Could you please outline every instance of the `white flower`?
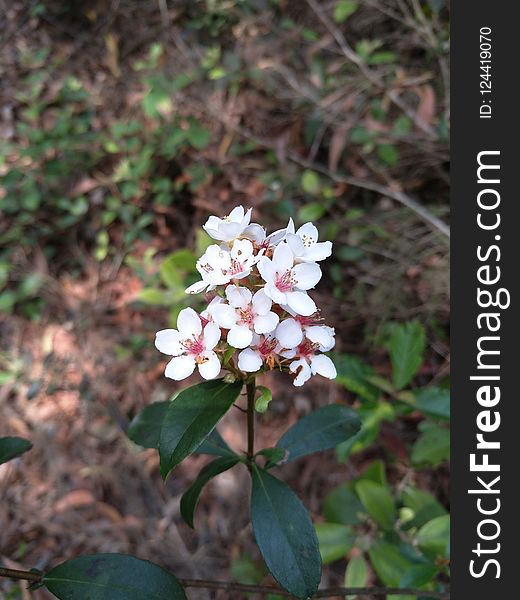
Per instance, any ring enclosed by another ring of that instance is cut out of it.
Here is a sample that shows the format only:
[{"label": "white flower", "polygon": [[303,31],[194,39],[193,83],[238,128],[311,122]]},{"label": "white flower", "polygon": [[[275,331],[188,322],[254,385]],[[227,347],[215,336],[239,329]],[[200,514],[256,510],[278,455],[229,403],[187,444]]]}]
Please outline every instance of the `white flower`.
[{"label": "white flower", "polygon": [[322,325],[317,325],[312,318],[296,315],[292,318],[288,318],[282,321],[278,326],[275,332],[275,336],[283,349],[293,349],[303,342],[305,336],[314,343],[318,343],[320,351],[324,352],[328,351],[334,347],[335,342],[334,338],[335,332],[334,328]]},{"label": "white flower", "polygon": [[306,294],[306,290],[313,288],[321,278],[321,269],[316,263],[305,263],[294,265],[294,255],[287,242],[283,241],[275,248],[272,260],[262,255],[258,263],[258,269],[265,282],[265,293],[276,303],[288,307],[298,314],[305,316],[309,316],[317,311],[314,301]]},{"label": "white flower", "polygon": [[247,213],[241,205],[232,210],[230,214],[222,219],[215,216],[210,216],[202,228],[213,238],[220,241],[229,242],[239,237],[250,223],[252,209],[248,209]]},{"label": "white flower", "polygon": [[331,359],[325,355],[321,354],[305,358],[301,358],[292,362],[289,366],[290,373],[298,373],[293,382],[296,387],[302,386],[312,375],[318,374],[329,379],[334,379],[337,374],[336,369]]},{"label": "white flower", "polygon": [[262,289],[253,294],[248,288],[231,285],[226,288],[226,296],[229,304],[222,303],[216,303],[207,308],[215,322],[221,327],[228,330],[227,341],[231,346],[241,349],[245,348],[252,342],[253,332],[259,334],[266,334],[274,331],[279,321],[278,315],[271,311],[272,303],[271,299],[266,296]]},{"label": "white flower", "polygon": [[215,244],[208,247],[203,255],[196,263],[196,267],[202,277],[202,281],[197,282],[187,288],[186,293],[193,294],[212,290],[219,285],[224,285],[235,279],[237,280],[242,279],[250,275],[251,269],[259,260],[263,252],[262,251],[255,256],[252,242],[248,240],[243,239],[239,240],[235,240],[230,251]]},{"label": "white flower", "polygon": [[177,321],[178,330],[174,329],[168,329],[157,332],[155,343],[156,348],[163,353],[175,357],[166,365],[165,376],[177,380],[181,380],[191,375],[197,365],[201,376],[205,379],[214,379],[220,373],[221,367],[220,361],[217,355],[213,350],[220,340],[221,335],[220,328],[214,323],[208,322],[203,329],[201,317],[191,308],[187,308],[180,311]]},{"label": "white flower", "polygon": [[287,232],[291,232],[294,233],[294,221],[290,217],[287,227],[276,231],[267,236],[266,231],[260,224],[252,223],[246,228],[242,234],[242,236],[255,242],[259,246],[266,248],[276,246],[285,239]]},{"label": "white flower", "polygon": [[253,373],[261,369],[264,363],[272,369],[276,361],[277,340],[270,336],[261,336],[254,334],[251,346],[246,348],[239,353],[238,360],[238,366],[241,371]]},{"label": "white flower", "polygon": [[295,232],[293,227],[291,232],[288,228],[286,238],[287,242],[291,248],[295,257],[295,262],[315,262],[324,260],[332,254],[332,244],[330,241],[318,242],[318,229],[311,223],[306,223]]}]

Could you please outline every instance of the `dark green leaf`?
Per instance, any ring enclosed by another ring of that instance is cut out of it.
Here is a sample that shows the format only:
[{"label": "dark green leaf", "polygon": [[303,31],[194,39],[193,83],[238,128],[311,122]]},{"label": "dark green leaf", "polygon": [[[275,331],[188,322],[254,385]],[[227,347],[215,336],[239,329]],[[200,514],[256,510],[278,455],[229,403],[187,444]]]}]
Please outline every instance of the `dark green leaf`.
[{"label": "dark green leaf", "polygon": [[389,531],[393,529],[396,516],[394,499],[387,488],[370,480],[361,480],[356,484],[355,488],[361,501],[370,515],[384,530]]},{"label": "dark green leaf", "polygon": [[345,525],[334,523],[316,523],[315,527],[318,539],[321,558],[324,565],[328,564],[335,561],[343,558],[352,550],[356,537],[350,527]]},{"label": "dark green leaf", "polygon": [[342,484],[329,493],[325,500],[324,509],[324,514],[328,522],[339,523],[346,525],[353,525],[360,522],[359,514],[366,512],[363,506],[348,484]]},{"label": "dark green leaf", "polygon": [[146,448],[157,448],[159,440],[162,423],[166,414],[170,401],[152,403],[148,406],[135,417],[130,424],[128,431],[128,437],[135,443]]},{"label": "dark green leaf", "polygon": [[433,387],[423,389],[418,392],[416,398],[416,405],[419,410],[428,415],[437,418],[446,420],[450,420],[450,391],[441,388]]},{"label": "dark green leaf", "polygon": [[422,428],[424,432],[420,436],[415,443],[412,449],[411,458],[412,463],[419,466],[426,464],[436,466],[450,457],[450,433],[448,429],[431,423],[426,423]]},{"label": "dark green leaf", "polygon": [[32,443],[20,437],[0,437],[0,464],[6,463],[10,460],[19,456],[32,448]]},{"label": "dark green leaf", "polygon": [[423,565],[416,565],[409,569],[402,577],[400,581],[399,587],[408,588],[419,588],[428,583],[433,581],[438,572],[438,568],[432,564],[425,564]]},{"label": "dark green leaf", "polygon": [[230,383],[221,379],[204,382],[181,391],[168,407],[161,430],[158,448],[159,448],[161,473],[164,479],[181,461],[198,448],[211,432],[239,395],[243,385],[241,381]]},{"label": "dark green leaf", "polygon": [[389,342],[389,349],[393,372],[393,382],[396,389],[401,389],[409,384],[422,363],[423,354],[425,347],[425,332],[423,326],[417,321],[412,321],[404,324],[394,324]]},{"label": "dark green leaf", "polygon": [[59,600],[186,600],[186,596],[182,587],[174,576],[153,563],[130,556],[119,554],[100,554],[83,556],[62,563],[45,575],[42,582]]},{"label": "dark green leaf", "polygon": [[267,460],[265,468],[271,468],[284,459],[286,455],[286,452],[283,448],[273,447],[263,449],[256,454],[259,455],[264,456]]},{"label": "dark green leaf", "polygon": [[293,491],[283,483],[265,471],[254,466],[251,505],[251,516],[254,534],[262,555],[269,570],[280,585],[298,598],[303,600],[311,597],[317,590],[321,576],[321,562],[317,537],[308,513]]},{"label": "dark green leaf", "polygon": [[338,404],[332,404],[320,408],[304,417],[289,429],[278,441],[277,447],[287,450],[287,462],[312,453],[332,448],[356,435],[362,425],[356,413],[346,406]]},{"label": "dark green leaf", "polygon": [[236,455],[227,444],[220,434],[217,429],[214,429],[202,443],[192,454],[207,454],[209,455],[226,457]]},{"label": "dark green leaf", "polygon": [[377,575],[386,586],[397,587],[401,579],[414,565],[413,563],[404,556],[399,548],[386,542],[379,542],[372,546],[369,551],[370,560]]},{"label": "dark green leaf", "polygon": [[386,475],[386,470],[385,463],[381,460],[373,460],[369,465],[361,474],[357,480],[369,480],[386,487],[387,482]]},{"label": "dark green leaf", "polygon": [[337,382],[342,384],[350,391],[369,401],[376,401],[379,396],[379,390],[368,379],[375,374],[372,368],[356,357],[344,354],[334,356],[334,362],[337,369]]},{"label": "dark green leaf", "polygon": [[204,486],[213,478],[223,472],[231,468],[240,461],[240,457],[236,456],[218,458],[204,467],[200,472],[195,481],[182,496],[180,504],[181,515],[186,523],[193,528],[194,526],[193,522],[195,509],[201,492]]}]

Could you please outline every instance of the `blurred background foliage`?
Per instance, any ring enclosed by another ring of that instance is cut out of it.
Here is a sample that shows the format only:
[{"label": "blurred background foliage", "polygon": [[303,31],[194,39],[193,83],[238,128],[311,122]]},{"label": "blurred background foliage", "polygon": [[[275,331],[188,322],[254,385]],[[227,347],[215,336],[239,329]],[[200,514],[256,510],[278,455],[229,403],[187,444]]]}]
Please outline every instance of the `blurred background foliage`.
[{"label": "blurred background foliage", "polygon": [[[449,443],[448,214],[449,156],[449,10],[444,0],[301,0],[75,0],[0,0],[0,29],[0,312],[0,404],[11,427],[40,431],[33,415],[37,405],[53,432],[53,410],[98,417],[91,460],[97,464],[117,437],[122,452],[129,448],[116,434],[142,406],[172,391],[161,379],[162,366],[152,347],[153,333],[176,319],[179,310],[198,298],[185,296],[184,288],[196,279],[195,260],[210,241],[198,231],[209,214],[224,214],[237,204],[255,207],[255,219],[278,229],[291,216],[299,223],[318,221],[321,237],[334,240],[334,251],[317,294],[324,315],[337,329],[338,382],[321,382],[294,397],[289,380],[277,379],[269,426],[281,431],[289,418],[325,401],[347,401],[361,412],[364,427],[355,441],[337,448],[319,488],[295,470],[292,474],[316,519],[329,581],[360,585],[369,582],[437,588],[447,578],[447,490]],[[264,581],[265,571],[245,540],[239,539],[230,574],[241,581]],[[23,529],[0,540],[0,555],[21,561],[38,556],[42,535],[24,539]],[[91,473],[70,485],[106,495],[103,501],[125,511],[112,480],[101,485]],[[60,544],[47,550],[47,561],[53,561],[67,545],[58,533]],[[212,532],[218,546],[231,532]]]}]

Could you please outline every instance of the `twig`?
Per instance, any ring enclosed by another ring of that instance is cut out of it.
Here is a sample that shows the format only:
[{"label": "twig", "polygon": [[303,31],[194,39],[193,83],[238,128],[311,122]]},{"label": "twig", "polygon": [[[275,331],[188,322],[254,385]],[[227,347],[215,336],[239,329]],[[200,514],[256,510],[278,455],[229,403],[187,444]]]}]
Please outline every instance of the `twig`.
[{"label": "twig", "polygon": [[345,57],[357,67],[367,80],[379,89],[385,92],[390,100],[397,106],[414,122],[416,126],[433,139],[437,139],[438,136],[434,130],[418,116],[414,110],[402,101],[398,93],[394,90],[387,90],[384,83],[350,46],[341,32],[328,17],[323,9],[316,0],[307,0],[307,2],[329,32],[334,38]]},{"label": "twig", "polygon": [[254,417],[255,419],[254,409],[256,386],[254,377],[253,380],[247,383],[246,387],[247,391],[247,430],[248,438],[247,455],[248,465],[250,469],[254,459]]},{"label": "twig", "polygon": [[[430,598],[443,600],[450,598],[450,592],[432,592],[423,590],[402,588],[368,587],[337,587],[318,590],[312,598],[328,598],[332,596],[358,595],[383,596],[395,594],[413,596],[426,595]],[[231,582],[193,579],[178,579],[182,587],[215,590],[240,591],[244,593],[276,594],[288,598],[295,598],[291,593],[274,586],[250,585]],[[25,580],[37,583],[41,581],[43,577],[40,573],[29,571],[0,568],[0,577],[4,577],[19,580]]]}]

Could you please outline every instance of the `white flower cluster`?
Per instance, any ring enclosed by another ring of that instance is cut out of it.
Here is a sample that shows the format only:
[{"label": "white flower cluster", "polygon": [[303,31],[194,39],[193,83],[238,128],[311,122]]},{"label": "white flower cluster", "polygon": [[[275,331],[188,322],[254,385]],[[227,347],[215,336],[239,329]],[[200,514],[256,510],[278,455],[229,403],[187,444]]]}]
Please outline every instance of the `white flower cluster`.
[{"label": "white flower cluster", "polygon": [[191,375],[197,366],[202,377],[209,380],[217,377],[223,368],[239,376],[275,368],[295,373],[294,385],[301,386],[315,373],[331,379],[336,378],[336,370],[331,359],[322,353],[331,350],[335,343],[333,328],[322,325],[317,306],[308,293],[321,279],[322,273],[318,263],[331,255],[332,242],[318,242],[318,229],[310,222],[296,230],[291,218],[287,227],[268,235],[262,225],[250,223],[252,211],[239,206],[223,219],[211,215],[204,226],[205,231],[220,244],[211,244],[197,262],[197,269],[203,279],[185,290],[190,294],[205,292],[212,296],[206,309],[199,315],[191,307],[180,311],[176,328],[157,332],[155,344],[158,350],[173,357],[166,367],[165,376],[179,381]]}]

